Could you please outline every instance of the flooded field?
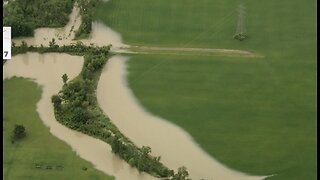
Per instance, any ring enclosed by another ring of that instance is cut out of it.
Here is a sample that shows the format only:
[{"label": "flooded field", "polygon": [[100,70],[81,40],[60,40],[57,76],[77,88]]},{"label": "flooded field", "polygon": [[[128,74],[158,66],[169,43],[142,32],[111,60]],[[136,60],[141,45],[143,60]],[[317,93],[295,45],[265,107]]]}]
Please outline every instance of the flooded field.
[{"label": "flooded field", "polygon": [[146,145],[151,146],[153,156],[160,156],[163,163],[173,169],[177,169],[182,166],[187,166],[191,179],[216,179],[239,180],[257,180],[263,178],[246,175],[242,173],[231,170],[212,158],[206,153],[193,141],[192,137],[179,127],[162,118],[156,116],[144,110],[127,85],[127,71],[126,62],[129,58],[122,56],[113,56],[108,62],[103,71],[98,85],[97,92],[98,101],[100,106],[106,113],[119,129],[123,133],[139,146]]},{"label": "flooded field", "polygon": [[82,158],[94,164],[96,168],[106,173],[114,176],[118,179],[131,179],[135,180],[146,179],[155,179],[149,175],[144,173],[140,173],[135,169],[131,168],[127,163],[112,153],[111,148],[108,144],[92,137],[70,129],[60,124],[55,118],[51,101],[51,96],[58,93],[63,84],[61,77],[65,72],[71,79],[79,74],[83,63],[83,58],[78,56],[72,56],[65,54],[48,53],[46,54],[29,53],[15,56],[5,64],[3,74],[4,78],[9,78],[15,76],[29,78],[33,80],[37,83],[42,86],[43,93],[41,98],[37,105],[37,111],[44,124],[49,127],[52,134],[70,145],[77,154]]},{"label": "flooded field", "polygon": [[[99,82],[97,92],[98,101],[101,107],[119,129],[123,133],[139,146],[145,145],[152,147],[152,154],[156,156],[161,156],[161,161],[168,167],[176,170],[179,166],[187,166],[191,178],[196,179],[241,180],[254,180],[263,179],[263,177],[251,176],[229,169],[215,160],[202,150],[184,130],[162,118],[155,116],[144,110],[127,86],[126,71],[126,61],[130,58],[121,56],[113,56],[108,62],[104,69]],[[60,124],[54,117],[53,106],[51,102],[51,96],[58,93],[63,84],[61,77],[65,72],[71,80],[80,73],[83,62],[83,57],[52,53],[44,54],[29,53],[15,56],[4,65],[4,78],[9,78],[15,76],[30,78],[42,86],[43,90],[42,98],[37,105],[37,110],[43,122],[49,127],[52,134],[69,144],[81,157],[93,163],[96,168],[119,179],[141,180],[154,178],[149,175],[144,173],[140,173],[135,169],[131,168],[126,162],[120,159],[111,152],[111,147],[107,144],[101,141],[70,129]],[[50,28],[41,28],[36,30],[35,37],[29,38],[21,38],[13,40],[18,44],[25,40],[30,45],[47,45],[52,38],[56,39],[58,45],[69,44],[73,42],[73,29],[78,28],[81,22],[78,8],[74,8],[70,17],[70,21],[66,27],[54,29]],[[121,35],[102,24],[94,21],[92,34],[89,39],[81,40],[86,44],[94,43],[100,46],[112,44],[115,49],[128,46],[122,42]]]}]

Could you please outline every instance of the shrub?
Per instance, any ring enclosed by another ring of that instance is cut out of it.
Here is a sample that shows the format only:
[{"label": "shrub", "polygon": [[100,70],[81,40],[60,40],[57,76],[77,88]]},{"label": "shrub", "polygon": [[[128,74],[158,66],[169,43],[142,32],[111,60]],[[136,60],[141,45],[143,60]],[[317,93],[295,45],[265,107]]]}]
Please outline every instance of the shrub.
[{"label": "shrub", "polygon": [[14,143],[14,142],[23,138],[26,136],[25,127],[22,125],[18,125],[16,124],[13,131],[12,139],[12,143]]}]

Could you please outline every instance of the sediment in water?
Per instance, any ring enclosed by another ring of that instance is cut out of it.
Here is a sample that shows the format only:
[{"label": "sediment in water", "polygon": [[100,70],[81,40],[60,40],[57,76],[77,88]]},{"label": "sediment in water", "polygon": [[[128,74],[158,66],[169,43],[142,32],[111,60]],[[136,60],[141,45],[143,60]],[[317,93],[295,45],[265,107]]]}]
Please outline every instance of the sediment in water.
[{"label": "sediment in water", "polygon": [[83,62],[83,57],[64,54],[52,53],[41,54],[35,53],[27,53],[15,56],[5,64],[3,68],[4,70],[3,74],[4,78],[9,78],[15,76],[29,78],[33,80],[37,83],[42,86],[42,95],[40,100],[37,104],[37,111],[44,124],[49,127],[51,133],[71,146],[74,151],[82,158],[92,163],[98,169],[110,175],[114,176],[118,179],[143,180],[156,179],[145,173],[139,173],[136,169],[131,167],[123,160],[111,152],[111,148],[107,143],[84,134],[70,129],[59,123],[55,118],[51,99],[52,95],[57,94],[62,88],[63,83],[61,78],[64,73],[68,74],[69,79],[72,79],[80,73]]},{"label": "sediment in water", "polygon": [[128,137],[139,146],[146,145],[150,146],[152,150],[151,154],[155,156],[161,156],[161,161],[171,169],[177,169],[182,166],[187,166],[191,178],[196,179],[238,180],[258,180],[265,177],[247,175],[243,173],[230,169],[211,157],[205,152],[193,141],[192,137],[179,127],[162,118],[156,116],[144,110],[129,88],[127,81],[127,77],[126,62],[129,58],[122,56],[113,56],[108,61],[102,72],[97,89],[97,98],[100,106],[122,133]]}]

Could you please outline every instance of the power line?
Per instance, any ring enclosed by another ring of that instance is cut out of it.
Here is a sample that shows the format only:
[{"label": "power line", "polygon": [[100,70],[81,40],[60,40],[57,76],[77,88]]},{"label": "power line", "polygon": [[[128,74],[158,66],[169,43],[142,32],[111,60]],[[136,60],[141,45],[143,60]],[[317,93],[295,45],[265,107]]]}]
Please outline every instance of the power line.
[{"label": "power line", "polygon": [[[195,36],[189,41],[183,44],[182,47],[187,47],[190,45],[195,41],[205,34],[206,34],[212,31],[213,26],[214,27],[218,28],[217,30],[210,34],[211,36],[214,35],[218,34],[222,29],[219,30],[220,26],[221,28],[223,24],[230,20],[235,10],[233,10],[231,11],[218,21],[218,23],[212,24],[203,31],[199,33]],[[147,74],[154,71],[157,68],[168,61],[167,59],[164,59],[149,68],[139,76],[132,81],[132,84],[141,79]],[[240,26],[243,32],[247,31],[246,30],[244,23],[245,8],[244,5],[240,4],[238,7],[240,11],[239,15],[240,17],[240,13],[242,17],[241,19],[241,23],[239,23],[243,25]],[[243,4],[247,4],[253,0],[247,0],[247,1],[243,3]],[[233,37],[236,39],[237,34]],[[245,35],[245,39],[246,38],[249,36]]]},{"label": "power line", "polygon": [[[213,27],[217,27],[219,28],[225,23],[231,19],[232,15],[235,11],[236,10],[232,10],[222,18],[214,24],[212,24],[205,30],[199,33],[189,41],[183,44],[182,47],[185,48],[192,44],[192,42],[193,42],[198,39],[203,35],[211,31]],[[144,77],[147,74],[154,71],[157,68],[161,65],[168,62],[169,60],[167,59],[163,59],[165,60],[162,60],[151,67],[149,68],[136,78],[133,81],[132,79],[132,84],[133,84],[137,81]],[[211,34],[211,35],[216,34],[221,30],[218,29]]]}]

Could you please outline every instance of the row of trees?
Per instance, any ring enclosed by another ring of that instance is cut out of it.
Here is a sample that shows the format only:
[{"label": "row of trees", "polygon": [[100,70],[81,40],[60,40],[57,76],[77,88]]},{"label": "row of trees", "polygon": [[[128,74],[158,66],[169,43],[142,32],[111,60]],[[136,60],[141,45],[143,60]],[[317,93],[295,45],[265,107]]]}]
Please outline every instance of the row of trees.
[{"label": "row of trees", "polygon": [[40,52],[64,52],[84,55],[84,63],[83,68],[79,76],[69,82],[67,74],[62,75],[62,80],[64,84],[62,90],[51,98],[54,108],[56,119],[61,123],[73,129],[102,140],[110,144],[114,153],[118,155],[132,166],[137,168],[140,171],[146,172],[156,177],[165,177],[169,179],[182,180],[187,178],[188,174],[185,168],[179,169],[177,173],[169,169],[160,162],[161,157],[153,157],[150,155],[151,149],[146,146],[139,148],[119,131],[118,129],[103,112],[98,106],[95,93],[98,81],[103,67],[109,56],[110,46],[103,47],[87,46],[83,45],[81,42],[71,45],[57,46],[54,40],[51,40],[50,46],[46,47],[42,46],[38,47],[29,46],[25,43],[20,46],[15,46],[16,52],[21,49],[29,51]]},{"label": "row of trees", "polygon": [[90,33],[92,28],[93,12],[93,8],[96,7],[99,2],[99,0],[77,0],[77,2],[80,8],[81,22],[81,24],[78,30],[76,30],[75,37],[75,39],[79,39],[86,38],[88,37]]},{"label": "row of trees", "polygon": [[53,38],[49,43],[49,47],[43,46],[42,44],[39,46],[28,46],[28,45],[24,40],[18,47],[13,41],[12,44],[12,55],[15,55],[25,53],[29,51],[32,52],[44,53],[49,52],[68,53],[78,55],[85,55],[86,52],[90,52],[95,54],[99,54],[100,56],[104,56],[108,55],[108,53],[112,45],[99,47],[92,44],[89,46],[84,45],[81,41],[76,41],[78,42],[68,45],[63,45],[61,46],[57,45],[55,39]]},{"label": "row of trees", "polygon": [[9,1],[5,8],[7,15],[3,19],[3,26],[12,26],[12,37],[29,36],[33,36],[35,28],[42,27],[62,27],[66,25],[69,20],[69,14],[71,13],[73,6],[76,1],[79,6],[80,10],[81,20],[82,18],[81,24],[78,30],[76,30],[75,39],[79,39],[88,37],[90,33],[92,28],[93,12],[93,8],[97,6],[100,0],[14,0],[16,1]]},{"label": "row of trees", "polygon": [[[52,101],[55,107],[57,119],[67,126],[98,138],[110,144],[114,153],[119,155],[123,159],[127,161],[131,166],[135,167],[140,171],[146,172],[158,177],[169,177],[174,175],[174,172],[166,167],[161,163],[159,157],[155,158],[150,155],[151,149],[148,147],[139,148],[135,145],[119,131],[103,113],[96,103],[95,90],[103,66],[106,62],[107,58],[103,53],[97,53],[88,52],[85,56],[85,62],[81,74],[75,79],[67,83],[67,75],[63,75],[62,78],[65,84],[59,94],[52,97]],[[104,126],[102,122],[108,122]]]},{"label": "row of trees", "polygon": [[[186,173],[182,173],[185,175],[179,175],[183,172],[178,171],[175,175],[174,171],[167,168],[160,161],[160,157],[152,157],[150,154],[152,148],[145,146],[139,148],[119,131],[103,113],[96,103],[96,99],[95,92],[99,77],[102,69],[107,60],[108,55],[103,53],[95,53],[91,52],[86,52],[84,65],[80,75],[75,79],[66,83],[66,76],[61,77],[66,84],[65,84],[59,94],[53,97],[53,102],[56,109],[56,115],[60,121],[70,127],[77,130],[100,139],[110,144],[112,149],[112,152],[119,155],[123,159],[128,162],[131,166],[136,167],[139,171],[143,171],[158,177],[170,177],[173,179],[186,179]],[[95,52],[99,52],[97,49]]]}]

